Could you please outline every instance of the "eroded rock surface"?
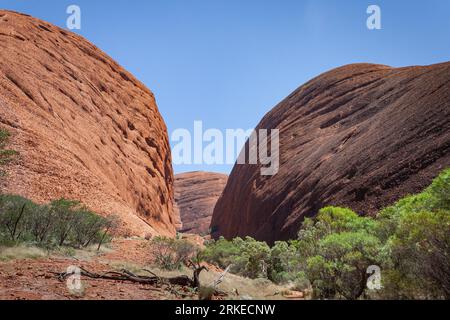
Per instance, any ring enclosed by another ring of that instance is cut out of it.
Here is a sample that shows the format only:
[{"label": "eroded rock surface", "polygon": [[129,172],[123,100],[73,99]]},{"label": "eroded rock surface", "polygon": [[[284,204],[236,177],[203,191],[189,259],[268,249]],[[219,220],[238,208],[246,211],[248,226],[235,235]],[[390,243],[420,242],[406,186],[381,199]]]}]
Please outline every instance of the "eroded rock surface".
[{"label": "eroded rock surface", "polygon": [[211,219],[214,207],[225,186],[227,179],[227,175],[209,172],[190,172],[175,175],[175,199],[181,218],[182,226],[179,230],[185,233],[190,233],[204,235],[208,233]]},{"label": "eroded rock surface", "polygon": [[314,216],[320,208],[329,205],[347,206],[362,214],[373,215],[381,208],[410,193],[418,192],[428,185],[439,172],[450,165],[450,62],[435,65],[398,68],[369,64],[357,64],[341,67],[321,75],[297,89],[263,118],[257,129],[280,129],[280,170],[275,176],[261,176],[259,165],[235,165],[226,187],[215,208],[211,226],[214,238],[222,235],[228,238],[239,236],[250,236],[271,242],[282,239],[294,238],[305,216]]},{"label": "eroded rock surface", "polygon": [[10,148],[20,152],[20,159],[8,169],[8,176],[2,180],[1,191],[23,195],[41,203],[62,197],[81,201],[93,210],[105,215],[118,214],[122,223],[122,233],[132,235],[160,234],[175,235],[173,219],[173,176],[170,151],[166,126],[157,108],[152,92],[108,56],[82,37],[32,17],[8,11],[0,11],[0,126],[13,134]]}]

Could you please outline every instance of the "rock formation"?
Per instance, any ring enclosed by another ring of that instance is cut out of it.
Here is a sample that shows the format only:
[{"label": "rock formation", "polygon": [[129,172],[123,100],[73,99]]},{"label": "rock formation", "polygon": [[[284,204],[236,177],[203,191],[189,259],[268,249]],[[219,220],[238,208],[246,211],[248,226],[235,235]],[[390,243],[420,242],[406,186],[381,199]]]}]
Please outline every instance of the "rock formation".
[{"label": "rock formation", "polygon": [[8,11],[0,11],[0,126],[12,134],[11,148],[20,152],[20,158],[9,170],[7,177],[1,186],[1,191],[25,196],[41,203],[62,197],[81,201],[91,209],[105,215],[116,214],[120,216],[123,234],[138,235],[154,234],[175,235],[173,216],[173,176],[170,151],[166,126],[157,108],[153,94],[141,83],[104,53],[82,37],[32,17]]},{"label": "rock formation", "polygon": [[252,236],[260,240],[271,242],[295,237],[304,217],[314,216],[320,208],[328,205],[347,206],[362,214],[373,215],[381,208],[394,202],[407,194],[422,191],[441,170],[450,165],[450,62],[435,65],[398,68],[369,64],[357,64],[341,67],[319,76],[297,89],[263,118],[257,129],[280,129],[280,170],[275,176],[261,176],[259,165],[235,165],[226,187],[214,210],[211,226],[214,237]]},{"label": "rock formation", "polygon": [[181,218],[182,226],[179,230],[185,233],[190,233],[204,235],[208,233],[211,219],[214,207],[225,186],[227,179],[227,175],[209,172],[189,172],[175,175],[175,199]]}]

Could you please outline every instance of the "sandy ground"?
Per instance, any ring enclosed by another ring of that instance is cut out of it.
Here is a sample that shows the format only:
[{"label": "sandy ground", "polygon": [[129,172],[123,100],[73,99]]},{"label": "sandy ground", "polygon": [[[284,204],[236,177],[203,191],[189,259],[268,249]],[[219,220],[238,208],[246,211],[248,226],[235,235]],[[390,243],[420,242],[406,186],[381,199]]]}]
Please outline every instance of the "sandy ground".
[{"label": "sandy ground", "polygon": [[65,272],[69,266],[78,266],[99,273],[131,265],[144,265],[146,260],[145,251],[145,242],[140,240],[117,240],[111,244],[112,248],[99,254],[88,252],[76,253],[74,258],[59,256],[14,260],[0,262],[0,299],[30,299],[34,300],[85,299],[114,299],[170,299],[177,298],[159,288],[126,282],[90,279],[82,278],[84,294],[74,294],[69,291],[65,282],[59,281],[54,273]]},{"label": "sandy ground", "polygon": [[[99,300],[116,300],[197,299],[197,294],[181,287],[176,287],[175,291],[183,295],[175,294],[165,286],[158,286],[139,284],[122,281],[99,280],[82,277],[82,293],[73,293],[68,289],[66,281],[59,281],[55,273],[65,272],[69,266],[81,267],[93,272],[100,273],[112,270],[118,271],[124,268],[133,272],[138,272],[143,268],[148,268],[161,276],[173,276],[181,273],[191,276],[192,272],[188,268],[182,271],[168,272],[152,267],[149,260],[149,251],[147,241],[140,239],[117,239],[98,254],[95,250],[77,252],[70,257],[52,253],[49,257],[45,252],[27,252],[21,256],[15,252],[15,258],[5,258],[5,251],[0,262],[0,300]],[[229,274],[225,278],[219,289],[230,294],[226,299],[283,299],[282,293],[285,289],[277,286],[266,280],[252,280]],[[209,284],[219,277],[222,271],[211,266],[208,272],[203,272],[201,276],[202,283]]]}]

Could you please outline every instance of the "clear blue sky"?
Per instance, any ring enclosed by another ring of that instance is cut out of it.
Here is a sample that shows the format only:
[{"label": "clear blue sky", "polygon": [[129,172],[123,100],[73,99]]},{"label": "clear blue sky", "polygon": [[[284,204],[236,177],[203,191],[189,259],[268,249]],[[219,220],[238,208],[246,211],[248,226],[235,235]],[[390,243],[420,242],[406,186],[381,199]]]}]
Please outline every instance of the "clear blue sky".
[{"label": "clear blue sky", "polygon": [[[334,67],[357,62],[370,62],[398,66],[431,64],[450,60],[450,0],[415,1],[411,0],[294,0],[290,1],[260,0],[91,0],[27,0],[0,0],[0,8],[25,12],[64,28],[67,17],[66,9],[69,4],[80,5],[82,12],[82,29],[78,32],[106,52],[148,86],[155,94],[159,108],[171,132],[177,128],[192,129],[194,120],[202,120],[206,128],[253,128],[264,114],[300,85],[315,76]],[[369,4],[378,4],[382,11],[382,30],[369,31],[366,27],[366,10]],[[184,166],[175,166],[175,172],[199,170],[228,172],[232,166]]]}]

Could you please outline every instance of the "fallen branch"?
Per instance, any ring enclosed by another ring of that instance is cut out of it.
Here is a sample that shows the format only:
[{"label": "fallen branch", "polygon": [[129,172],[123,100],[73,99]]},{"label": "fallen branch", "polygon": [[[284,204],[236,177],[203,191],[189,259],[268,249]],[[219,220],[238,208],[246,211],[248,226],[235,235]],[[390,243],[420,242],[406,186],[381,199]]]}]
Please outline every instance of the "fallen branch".
[{"label": "fallen branch", "polygon": [[[86,270],[85,268],[79,267],[79,274],[76,270],[69,272],[63,272],[59,273],[55,272],[50,272],[57,276],[58,280],[62,282],[72,275],[80,275],[88,278],[95,279],[118,281],[126,281],[136,283],[154,285],[167,286],[167,290],[173,294],[183,297],[189,296],[187,294],[181,293],[172,286],[188,287],[194,289],[199,290],[200,284],[199,276],[202,270],[208,270],[206,267],[192,264],[194,268],[194,273],[192,279],[185,275],[173,277],[160,277],[151,271],[146,269],[142,269],[151,276],[137,275],[128,270],[124,269],[120,271],[108,271],[104,273],[96,273]],[[226,296],[227,294],[215,288],[212,288],[211,295],[222,296]],[[226,273],[226,272],[220,277],[220,282]]]},{"label": "fallen branch", "polygon": [[224,278],[229,271],[232,265],[229,265],[225,270],[219,277],[219,278],[213,281],[212,286],[215,290],[219,284],[221,284]]},{"label": "fallen branch", "polygon": [[[83,268],[79,268],[80,270],[80,275],[93,279],[100,279],[116,281],[126,281],[143,284],[147,284],[154,285],[162,283],[167,283],[173,285],[185,286],[190,287],[194,287],[194,281],[187,276],[180,276],[167,278],[159,277],[155,275],[151,272],[147,270],[144,271],[154,275],[148,276],[136,275],[129,271],[124,269],[119,272],[115,271],[108,271],[102,274],[91,272]],[[76,274],[75,270],[74,272],[65,272],[59,273],[51,272],[56,275],[60,281],[63,281],[69,277]]]}]

